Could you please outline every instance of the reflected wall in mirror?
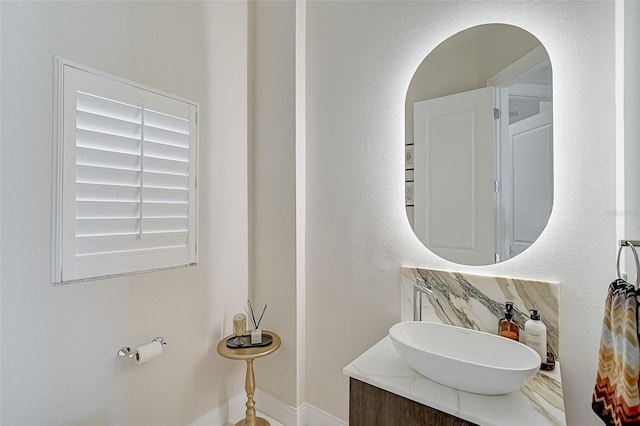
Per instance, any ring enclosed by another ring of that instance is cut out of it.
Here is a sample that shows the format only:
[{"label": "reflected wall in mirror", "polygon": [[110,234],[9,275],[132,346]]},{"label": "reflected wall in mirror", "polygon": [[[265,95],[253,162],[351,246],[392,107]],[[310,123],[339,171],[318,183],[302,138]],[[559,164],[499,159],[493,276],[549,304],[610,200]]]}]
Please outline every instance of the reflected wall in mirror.
[{"label": "reflected wall in mirror", "polygon": [[425,59],[414,74],[406,96],[406,212],[415,233],[425,246],[438,255],[456,263],[470,265],[488,265],[512,258],[527,249],[539,236],[547,224],[553,204],[553,173],[552,72],[548,54],[537,38],[521,28],[504,24],[486,24],[459,32],[438,45]]}]

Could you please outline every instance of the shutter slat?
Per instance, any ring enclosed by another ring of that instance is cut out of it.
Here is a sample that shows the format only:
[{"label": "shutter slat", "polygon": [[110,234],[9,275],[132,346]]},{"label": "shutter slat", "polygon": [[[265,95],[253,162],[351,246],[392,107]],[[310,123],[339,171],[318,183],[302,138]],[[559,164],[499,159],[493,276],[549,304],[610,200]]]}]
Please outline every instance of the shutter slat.
[{"label": "shutter slat", "polygon": [[188,228],[188,220],[187,216],[182,218],[143,218],[143,236],[147,234],[158,233],[177,232],[186,231]]},{"label": "shutter slat", "polygon": [[107,184],[125,186],[140,186],[140,173],[136,171],[90,166],[78,165],[76,168],[76,183]]},{"label": "shutter slat", "polygon": [[152,127],[145,126],[144,130],[145,140],[163,144],[176,146],[186,148],[188,148],[189,144],[189,135]]},{"label": "shutter slat", "polygon": [[77,255],[81,256],[84,255],[105,253],[122,252],[152,249],[160,249],[164,248],[185,246],[187,242],[187,231],[159,234],[146,234],[144,239],[139,239],[137,235],[118,235],[94,237],[81,237],[77,238]]},{"label": "shutter slat", "polygon": [[134,202],[139,201],[140,193],[140,189],[137,187],[130,187],[110,185],[90,184],[77,183],[76,186],[76,201],[97,201],[120,202]]},{"label": "shutter slat", "polygon": [[89,219],[77,218],[76,223],[76,237],[83,237],[109,235],[137,235],[139,232],[139,218],[125,218],[119,219],[115,218],[101,219]]},{"label": "shutter slat", "polygon": [[79,165],[96,166],[128,170],[140,170],[140,156],[127,154],[117,153],[81,147],[77,147],[76,152],[76,163]]},{"label": "shutter slat", "polygon": [[187,176],[173,175],[153,173],[144,173],[144,181],[145,187],[151,188],[166,189],[188,189],[189,177]]},{"label": "shutter slat", "polygon": [[111,118],[91,113],[81,111],[77,111],[76,120],[76,125],[78,129],[82,129],[125,137],[132,138],[140,138],[141,134],[141,124]]},{"label": "shutter slat", "polygon": [[188,195],[189,193],[187,189],[182,190],[180,189],[167,189],[147,188],[143,188],[143,198],[145,202],[158,203],[188,203]]},{"label": "shutter slat", "polygon": [[[78,201],[76,204],[76,218],[80,219],[91,218],[121,218],[125,217],[132,218],[136,218],[140,217],[139,202],[116,202],[86,201]],[[145,207],[145,210],[149,210],[149,207]]]},{"label": "shutter slat", "polygon": [[77,110],[124,121],[139,123],[141,122],[142,110],[139,106],[130,105],[116,100],[110,99],[79,91],[76,98]]},{"label": "shutter slat", "polygon": [[150,157],[145,157],[144,164],[145,172],[149,172],[161,174],[168,174],[173,175],[188,176],[189,172],[189,163],[175,161],[171,160],[161,159]]},{"label": "shutter slat", "polygon": [[115,152],[135,155],[140,153],[140,139],[129,138],[103,133],[96,132],[84,129],[76,129],[76,146],[81,147],[97,149],[104,151],[111,151]]},{"label": "shutter slat", "polygon": [[188,217],[188,203],[144,203],[144,212],[145,218],[175,217]]},{"label": "shutter slat", "polygon": [[182,134],[189,134],[189,121],[186,119],[150,110],[145,110],[145,125]]},{"label": "shutter slat", "polygon": [[144,150],[145,156],[154,157],[156,158],[173,160],[183,162],[189,162],[189,151],[187,148],[155,143],[145,140],[144,146]]}]

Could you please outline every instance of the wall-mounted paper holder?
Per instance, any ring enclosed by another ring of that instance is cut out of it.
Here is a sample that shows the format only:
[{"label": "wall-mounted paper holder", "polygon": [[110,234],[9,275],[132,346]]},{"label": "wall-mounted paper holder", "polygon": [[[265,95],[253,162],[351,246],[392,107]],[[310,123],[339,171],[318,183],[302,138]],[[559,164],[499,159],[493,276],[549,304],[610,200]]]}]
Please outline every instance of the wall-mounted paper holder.
[{"label": "wall-mounted paper holder", "polygon": [[[138,352],[138,351],[133,349],[130,347],[124,347],[119,350],[118,355],[118,356],[131,358],[135,356]],[[157,337],[152,340],[152,342],[158,342],[164,347],[166,344],[163,337]]]}]

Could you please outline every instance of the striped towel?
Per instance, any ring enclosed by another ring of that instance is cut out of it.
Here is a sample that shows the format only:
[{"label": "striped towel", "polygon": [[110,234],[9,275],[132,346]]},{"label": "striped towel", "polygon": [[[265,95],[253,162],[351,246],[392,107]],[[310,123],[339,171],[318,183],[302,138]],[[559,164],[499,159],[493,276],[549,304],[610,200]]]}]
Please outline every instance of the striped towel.
[{"label": "striped towel", "polygon": [[620,278],[610,284],[605,309],[599,353],[598,368],[595,387],[592,397],[592,409],[607,425],[640,425],[640,394],[639,390],[640,368],[640,354],[638,334],[638,300],[635,287]]}]

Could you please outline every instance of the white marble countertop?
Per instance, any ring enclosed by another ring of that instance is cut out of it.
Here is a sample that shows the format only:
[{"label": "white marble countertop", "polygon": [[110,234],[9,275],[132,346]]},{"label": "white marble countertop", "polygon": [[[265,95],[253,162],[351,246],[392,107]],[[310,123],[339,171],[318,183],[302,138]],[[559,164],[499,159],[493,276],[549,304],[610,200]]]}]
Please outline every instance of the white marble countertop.
[{"label": "white marble countertop", "polygon": [[422,376],[406,364],[395,349],[389,337],[386,336],[343,369],[344,374],[353,378],[411,400],[474,423],[484,426],[520,425],[518,426],[566,425],[565,420],[559,362],[553,372],[540,371],[534,379],[519,391],[497,396],[480,395],[457,390],[437,383]]}]

